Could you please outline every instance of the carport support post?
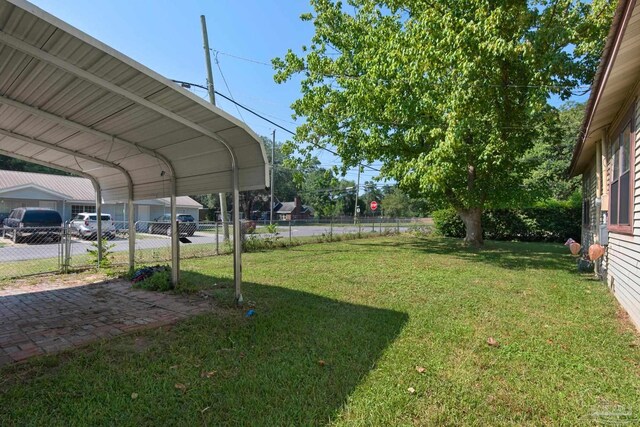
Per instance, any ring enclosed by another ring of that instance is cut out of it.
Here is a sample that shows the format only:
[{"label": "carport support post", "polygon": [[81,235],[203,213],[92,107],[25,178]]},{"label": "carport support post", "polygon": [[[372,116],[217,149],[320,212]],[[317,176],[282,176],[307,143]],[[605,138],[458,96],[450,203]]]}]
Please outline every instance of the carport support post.
[{"label": "carport support post", "polygon": [[170,200],[171,208],[171,243],[172,265],[171,273],[172,275],[172,282],[174,286],[177,286],[179,281],[179,270],[180,266],[179,259],[179,239],[178,241],[179,236],[177,219],[177,215],[176,198],[175,191],[172,191]]},{"label": "carport support post", "polygon": [[242,250],[242,241],[240,219],[240,195],[239,172],[239,168],[237,162],[234,158],[233,167],[233,214],[234,254],[234,270],[235,292],[235,303],[239,306],[243,304],[243,299],[241,290],[242,276],[241,254]]},{"label": "carport support post", "polygon": [[128,213],[128,219],[129,241],[129,269],[131,273],[135,268],[135,239],[136,237],[134,207],[132,196],[132,194],[128,201],[128,207],[127,205]]},{"label": "carport support post", "polygon": [[102,264],[103,251],[102,236],[102,200],[101,189],[98,184],[96,187],[96,211],[97,231],[96,235],[97,251],[97,267],[100,268]]}]

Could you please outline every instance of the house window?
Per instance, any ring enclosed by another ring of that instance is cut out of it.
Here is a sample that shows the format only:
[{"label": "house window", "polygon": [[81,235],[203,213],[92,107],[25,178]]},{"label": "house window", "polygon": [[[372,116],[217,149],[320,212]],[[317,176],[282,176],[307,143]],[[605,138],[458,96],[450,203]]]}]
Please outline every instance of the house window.
[{"label": "house window", "polygon": [[71,217],[74,218],[80,213],[96,213],[96,207],[91,205],[72,205],[71,208]]},{"label": "house window", "polygon": [[610,200],[609,221],[610,230],[625,233],[632,233],[633,181],[634,137],[633,124],[630,116],[624,123],[612,140]]}]

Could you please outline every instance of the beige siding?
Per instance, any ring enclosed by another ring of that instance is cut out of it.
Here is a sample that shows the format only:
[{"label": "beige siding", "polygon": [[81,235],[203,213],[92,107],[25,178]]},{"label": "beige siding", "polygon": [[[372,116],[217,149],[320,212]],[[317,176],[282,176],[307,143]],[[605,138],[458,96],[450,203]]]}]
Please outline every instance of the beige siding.
[{"label": "beige siding", "polygon": [[607,281],[615,295],[637,326],[640,327],[640,129],[640,109],[636,104],[635,133],[635,179],[634,202],[634,227],[632,236],[615,233],[610,233],[608,249],[607,270]]},{"label": "beige siding", "polygon": [[595,161],[593,165],[588,171],[583,174],[583,186],[582,190],[583,194],[583,200],[588,199],[590,207],[590,218],[589,225],[582,224],[582,230],[581,243],[584,251],[594,242],[596,229],[597,229],[596,207],[595,203],[596,199],[596,183],[597,185]]}]

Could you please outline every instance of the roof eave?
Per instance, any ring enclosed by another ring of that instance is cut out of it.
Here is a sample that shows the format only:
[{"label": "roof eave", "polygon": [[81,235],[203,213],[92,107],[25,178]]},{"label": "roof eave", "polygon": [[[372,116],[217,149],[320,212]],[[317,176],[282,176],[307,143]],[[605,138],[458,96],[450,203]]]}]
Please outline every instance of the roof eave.
[{"label": "roof eave", "polygon": [[594,77],[594,81],[590,89],[590,96],[587,103],[583,120],[578,136],[576,145],[574,149],[571,163],[569,169],[569,177],[575,177],[583,172],[577,169],[579,160],[588,136],[589,136],[589,128],[600,100],[609,75],[625,29],[635,5],[636,0],[620,0],[615,12],[612,23],[597,71]]}]

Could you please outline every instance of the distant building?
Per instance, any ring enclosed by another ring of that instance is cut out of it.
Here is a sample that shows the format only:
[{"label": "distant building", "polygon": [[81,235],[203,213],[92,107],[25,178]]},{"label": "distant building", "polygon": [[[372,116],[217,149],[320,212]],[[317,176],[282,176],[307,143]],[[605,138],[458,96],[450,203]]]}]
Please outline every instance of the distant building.
[{"label": "distant building", "polygon": [[274,216],[279,220],[286,220],[309,219],[313,217],[313,210],[308,206],[302,205],[300,197],[296,196],[293,202],[284,202],[276,204],[274,208]]},{"label": "distant building", "polygon": [[[55,209],[60,213],[64,221],[68,221],[80,212],[95,212],[96,206],[95,202],[96,194],[91,181],[85,178],[35,173],[0,170],[0,219],[5,217],[16,207],[41,207]],[[134,201],[135,221],[149,221],[159,217],[166,213],[170,212],[170,201],[168,198]],[[202,206],[190,197],[176,197],[177,211],[198,218],[198,213]],[[102,207],[103,212],[110,214],[115,221],[127,221],[126,208],[126,203],[104,203]]]}]

